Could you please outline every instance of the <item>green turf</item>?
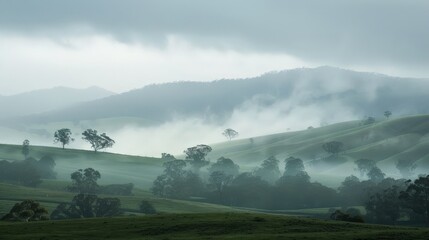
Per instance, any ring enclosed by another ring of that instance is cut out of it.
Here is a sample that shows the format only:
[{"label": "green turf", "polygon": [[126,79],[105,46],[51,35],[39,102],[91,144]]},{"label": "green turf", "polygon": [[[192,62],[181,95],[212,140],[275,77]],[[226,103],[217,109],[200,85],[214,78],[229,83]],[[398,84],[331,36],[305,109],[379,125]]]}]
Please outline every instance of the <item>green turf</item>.
[{"label": "green turf", "polygon": [[57,239],[61,240],[74,239],[339,239],[343,240],[352,239],[427,239],[429,229],[417,228],[391,227],[387,226],[345,223],[276,215],[243,213],[213,213],[209,214],[169,214],[152,216],[90,219],[20,223],[0,223],[1,239]]},{"label": "green turf", "polygon": [[[102,152],[96,153],[92,151],[72,149],[64,149],[52,147],[36,146],[30,146],[30,156],[39,159],[45,155],[49,155],[53,157],[56,162],[55,170],[60,180],[70,180],[70,174],[78,169],[83,168],[91,167],[97,170],[101,173],[100,183],[104,184],[119,183],[133,183],[140,187],[148,189],[151,187],[153,181],[163,170],[162,165],[165,161],[159,158],[135,156]],[[0,144],[0,159],[15,160],[22,160],[21,145],[16,145]]]},{"label": "green turf", "polygon": [[[108,196],[111,197],[118,197],[121,201],[121,209],[126,212],[139,213],[139,203],[143,200],[150,202],[155,207],[158,212],[165,213],[193,213],[216,212],[227,212],[240,211],[226,206],[190,201],[179,200],[160,198],[154,196],[149,192],[138,189],[135,189],[132,196]],[[4,213],[8,212],[13,204],[28,199],[36,200],[51,211],[61,202],[70,202],[73,197],[77,193],[56,190],[58,186],[56,186],[52,183],[42,185],[38,188],[32,188],[9,184],[0,183],[0,213]],[[107,197],[107,195],[100,194],[99,197]],[[49,187],[52,189],[43,188],[41,187]],[[60,185],[64,185],[64,183],[60,183]]]}]

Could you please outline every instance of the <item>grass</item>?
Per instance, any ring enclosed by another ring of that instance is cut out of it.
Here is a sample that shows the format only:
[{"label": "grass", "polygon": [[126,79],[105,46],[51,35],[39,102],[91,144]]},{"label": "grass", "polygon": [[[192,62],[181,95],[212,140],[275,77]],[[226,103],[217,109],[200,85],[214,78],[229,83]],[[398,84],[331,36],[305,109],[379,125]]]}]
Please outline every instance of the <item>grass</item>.
[{"label": "grass", "polygon": [[0,238],[12,240],[25,239],[59,239],[63,240],[72,239],[333,239],[339,239],[343,240],[352,239],[427,239],[429,229],[397,227],[393,227],[378,225],[356,224],[310,219],[295,217],[265,214],[245,213],[207,213],[205,214],[164,214],[152,216],[145,216],[73,220],[19,223],[12,223],[4,222],[0,223]]},{"label": "grass", "polygon": [[[3,183],[0,183],[0,214],[4,214],[8,212],[15,203],[28,199],[35,200],[39,202],[51,212],[59,203],[66,202],[70,202],[76,193],[67,192],[63,190],[58,190],[59,185],[64,187],[65,183],[61,182],[57,185],[52,182],[46,183],[37,188],[33,188]],[[133,213],[139,213],[139,205],[142,200],[146,200],[152,204],[159,213],[199,213],[222,212],[229,212],[240,211],[226,206],[190,201],[179,200],[159,198],[152,195],[150,192],[138,189],[135,189],[132,196],[108,196],[111,197],[118,197],[121,201],[121,207],[123,211]],[[107,197],[107,195],[100,195],[100,197]]]},{"label": "grass", "polygon": [[[65,181],[70,180],[70,174],[78,169],[83,168],[91,167],[99,171],[101,174],[100,184],[122,183],[133,183],[142,188],[149,189],[153,181],[163,170],[162,165],[165,161],[159,158],[135,156],[102,152],[96,153],[92,151],[72,149],[64,149],[52,147],[36,146],[30,146],[30,156],[39,159],[45,155],[49,155],[53,157],[56,163],[55,170],[58,174],[58,178]],[[21,145],[0,144],[0,159],[15,160],[22,160],[23,156],[21,152]]]}]

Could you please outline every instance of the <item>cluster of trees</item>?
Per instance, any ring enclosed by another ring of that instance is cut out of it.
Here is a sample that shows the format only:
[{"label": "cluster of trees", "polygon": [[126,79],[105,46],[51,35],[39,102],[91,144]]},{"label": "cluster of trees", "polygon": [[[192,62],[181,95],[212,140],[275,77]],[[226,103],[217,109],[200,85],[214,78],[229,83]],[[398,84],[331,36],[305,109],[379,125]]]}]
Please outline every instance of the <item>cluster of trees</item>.
[{"label": "cluster of trees", "polygon": [[[386,178],[386,174],[378,167],[375,161],[367,159],[360,159],[355,161],[356,169],[365,180],[361,180],[353,175],[346,178],[338,189],[333,189],[316,182],[312,182],[301,159],[293,157],[286,158],[284,171],[280,170],[279,165],[280,161],[274,156],[265,159],[255,171],[239,173],[240,167],[230,159],[222,157],[212,164],[205,158],[212,148],[205,145],[198,145],[184,151],[186,155],[186,160],[179,160],[168,154],[170,161],[165,162],[163,174],[157,177],[153,184],[152,191],[156,196],[183,199],[199,199],[209,202],[242,207],[265,209],[296,209],[343,206],[344,210],[332,211],[330,215],[331,219],[355,222],[369,222],[389,224],[395,224],[400,217],[404,217],[410,221],[418,223],[427,219],[429,224],[429,180],[429,176],[419,178],[413,183],[404,179]],[[341,144],[334,143],[326,147],[334,154]],[[363,215],[352,206],[365,206],[367,214]],[[207,171],[201,171],[201,167],[207,167]]]},{"label": "cluster of trees", "polygon": [[20,203],[16,203],[12,208],[9,213],[2,217],[1,220],[8,221],[26,221],[24,222],[34,221],[49,220],[49,214],[47,210],[37,202],[32,200],[26,200]]},{"label": "cluster of trees", "polygon": [[65,219],[82,218],[105,217],[116,216],[122,214],[120,209],[121,203],[120,199],[116,198],[100,198],[96,195],[92,194],[81,194],[83,193],[77,195],[72,199],[71,203],[62,203],[58,205],[51,215],[51,219],[56,220]]},{"label": "cluster of trees", "polygon": [[[91,129],[86,129],[82,134],[82,139],[88,142],[94,150],[96,152],[102,149],[108,148],[112,147],[115,143],[116,142],[105,133],[103,133],[99,134],[97,130]],[[74,138],[72,138],[72,133],[70,129],[66,128],[64,128],[57,130],[54,134],[54,143],[59,143],[61,144],[63,149],[65,148],[65,145],[67,145],[74,141]]]},{"label": "cluster of trees", "polygon": [[[335,206],[335,190],[326,187],[318,183],[311,182],[301,159],[292,157],[285,159],[285,173],[281,174],[279,167],[279,161],[274,156],[263,161],[260,167],[251,172],[239,173],[239,166],[230,159],[222,157],[208,167],[207,172],[200,172],[201,168],[209,164],[205,157],[212,149],[206,145],[199,145],[185,150],[186,160],[175,159],[164,163],[164,172],[154,182],[152,191],[156,196],[183,199],[195,198],[204,199],[210,202],[243,207],[271,209],[287,209],[313,207]],[[315,193],[318,197],[314,198]]]},{"label": "cluster of trees", "polygon": [[31,157],[21,161],[10,161],[4,160],[0,161],[0,181],[6,181],[15,182],[23,185],[28,186],[34,187],[41,183],[41,179],[56,179],[56,172],[54,171],[55,163],[54,159],[50,156],[47,155],[37,160]]}]

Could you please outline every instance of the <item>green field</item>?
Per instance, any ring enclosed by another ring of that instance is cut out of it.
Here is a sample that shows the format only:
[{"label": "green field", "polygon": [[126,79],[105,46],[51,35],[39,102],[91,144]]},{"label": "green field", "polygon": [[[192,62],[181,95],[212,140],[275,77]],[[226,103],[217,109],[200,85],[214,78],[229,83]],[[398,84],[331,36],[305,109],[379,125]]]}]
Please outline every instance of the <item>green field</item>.
[{"label": "green field", "polygon": [[[226,206],[190,201],[186,201],[170,199],[158,198],[154,196],[149,192],[137,189],[135,189],[132,196],[109,196],[112,197],[118,197],[121,201],[121,209],[128,214],[139,214],[139,203],[143,200],[150,202],[159,213],[198,213],[221,212],[226,212],[241,211]],[[59,203],[66,202],[70,202],[76,193],[72,193],[61,190],[56,190],[59,186],[51,182],[48,184],[43,184],[37,188],[32,188],[10,184],[0,183],[0,216],[8,212],[15,203],[28,199],[35,200],[39,202],[51,212]],[[104,197],[107,195],[100,195],[100,197]],[[64,182],[58,185],[63,186]]]},{"label": "green field", "polygon": [[[64,149],[53,147],[35,146],[31,146],[30,156],[38,159],[45,155],[49,155],[53,157],[56,163],[55,170],[57,172],[59,180],[70,180],[70,174],[78,169],[91,167],[99,171],[102,176],[100,180],[101,184],[122,183],[132,183],[142,188],[149,189],[153,181],[162,171],[163,160],[159,158],[146,157],[100,152],[96,153],[92,151],[72,149]],[[0,159],[15,160],[22,160],[21,145],[14,145],[0,144]]]},{"label": "green field", "polygon": [[153,216],[143,216],[89,219],[39,222],[21,223],[0,223],[0,238],[9,240],[22,239],[56,239],[60,240],[71,239],[332,239],[339,239],[343,240],[352,239],[395,239],[399,240],[408,239],[426,239],[429,234],[429,229],[416,228],[393,227],[378,225],[355,224],[267,214],[243,213],[207,213],[203,214],[164,214]]}]

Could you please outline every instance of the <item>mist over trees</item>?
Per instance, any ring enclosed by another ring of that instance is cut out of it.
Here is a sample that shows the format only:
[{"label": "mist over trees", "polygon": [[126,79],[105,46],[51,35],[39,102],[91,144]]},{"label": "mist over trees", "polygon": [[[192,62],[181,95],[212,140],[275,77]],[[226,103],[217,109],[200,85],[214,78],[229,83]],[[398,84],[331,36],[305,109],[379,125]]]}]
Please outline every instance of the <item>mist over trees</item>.
[{"label": "mist over trees", "polygon": [[26,160],[18,161],[10,161],[4,160],[0,161],[0,181],[3,181],[21,184],[27,186],[34,187],[38,185],[42,182],[42,178],[47,179],[55,179],[57,174],[54,170],[55,164],[54,160],[51,156],[45,155],[39,161],[29,156]]},{"label": "mist over trees", "polygon": [[201,144],[196,146],[188,148],[184,151],[184,152],[186,156],[185,158],[195,172],[199,172],[201,168],[209,164],[209,162],[206,158],[207,154],[211,152],[212,148],[207,145]]}]

